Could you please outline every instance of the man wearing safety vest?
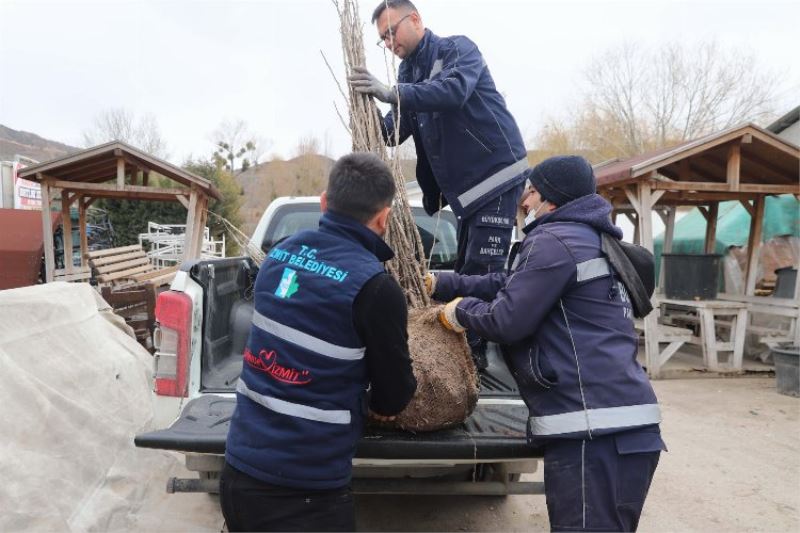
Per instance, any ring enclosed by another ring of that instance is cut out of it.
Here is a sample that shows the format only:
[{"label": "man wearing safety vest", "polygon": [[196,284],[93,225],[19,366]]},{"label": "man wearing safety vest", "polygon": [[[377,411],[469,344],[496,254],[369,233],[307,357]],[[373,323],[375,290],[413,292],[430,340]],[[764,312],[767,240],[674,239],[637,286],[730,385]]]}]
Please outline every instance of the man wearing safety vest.
[{"label": "man wearing safety vest", "polygon": [[397,282],[384,270],[383,263],[394,255],[383,239],[395,191],[394,179],[388,167],[373,154],[356,153],[340,158],[331,169],[327,189],[321,196],[322,215],[318,229],[300,232],[273,246],[260,268],[255,285],[255,307],[240,380],[237,385],[237,405],[231,421],[220,488],[222,509],[229,531],[352,531],[356,527],[351,489],[352,459],[368,413],[381,420],[390,420],[410,402],[416,387],[408,351],[406,298]]},{"label": "man wearing safety vest", "polygon": [[[355,90],[392,105],[392,109],[383,119],[385,141],[390,145],[399,145],[412,136],[417,154],[416,178],[423,193],[423,206],[430,216],[449,204],[457,218],[457,257],[454,270],[462,274],[474,275],[502,271],[509,251],[516,210],[523,187],[523,173],[528,167],[527,154],[520,131],[501,94],[477,45],[465,36],[439,37],[426,28],[414,4],[408,0],[381,0],[373,14],[372,21],[378,29],[379,44],[401,58],[396,87],[386,86],[363,67],[355,67],[349,81]],[[471,334],[468,338],[478,368],[486,368],[485,343]]]},{"label": "man wearing safety vest", "polygon": [[544,447],[544,479],[550,525],[555,531],[635,531],[661,451],[666,449],[660,435],[661,412],[652,387],[637,359],[638,342],[629,293],[601,249],[602,233],[621,240],[622,233],[610,220],[611,205],[596,193],[596,182],[590,163],[578,156],[549,158],[526,173],[529,183],[521,205],[527,216],[523,230],[526,235],[512,261],[509,272],[475,276],[442,273],[426,281],[435,299],[448,302],[439,316],[444,325],[456,331],[471,331],[503,345],[503,352],[529,410],[528,437],[530,444]]}]

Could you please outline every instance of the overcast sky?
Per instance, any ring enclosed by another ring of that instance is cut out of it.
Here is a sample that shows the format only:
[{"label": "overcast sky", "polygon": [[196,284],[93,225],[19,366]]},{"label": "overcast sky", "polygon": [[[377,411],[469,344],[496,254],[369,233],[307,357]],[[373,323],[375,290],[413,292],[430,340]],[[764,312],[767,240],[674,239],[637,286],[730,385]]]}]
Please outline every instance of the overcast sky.
[{"label": "overcast sky", "polygon": [[[211,153],[210,134],[223,119],[245,119],[254,133],[272,142],[270,152],[290,157],[301,136],[313,135],[327,143],[333,156],[347,152],[350,143],[333,106],[334,99],[344,108],[337,88],[320,55],[322,49],[341,80],[343,67],[336,12],[330,0],[190,1],[70,1],[0,0],[0,124],[78,146],[96,114],[113,107],[124,107],[137,115],[154,114],[166,141],[171,162],[181,163],[188,155],[203,156]],[[427,26],[439,35],[465,34],[478,44],[527,141],[532,138],[549,114],[563,114],[574,105],[581,82],[582,71],[594,55],[626,41],[652,47],[669,41],[692,42],[715,39],[724,47],[756,52],[765,68],[782,72],[785,80],[775,107],[781,113],[800,103],[799,33],[800,1],[675,1],[595,2],[512,0],[420,0],[416,3]],[[369,68],[385,76],[384,54],[373,44],[378,38],[368,19],[378,0],[360,1],[365,26]]]}]

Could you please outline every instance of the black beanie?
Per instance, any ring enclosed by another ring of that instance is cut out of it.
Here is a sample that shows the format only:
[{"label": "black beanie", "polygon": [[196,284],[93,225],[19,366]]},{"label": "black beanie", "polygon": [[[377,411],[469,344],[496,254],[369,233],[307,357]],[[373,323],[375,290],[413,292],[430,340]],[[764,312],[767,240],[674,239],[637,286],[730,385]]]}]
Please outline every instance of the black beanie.
[{"label": "black beanie", "polygon": [[587,160],[579,156],[556,156],[547,159],[526,172],[527,178],[535,189],[539,192],[543,199],[549,201],[557,206],[561,206],[580,197],[596,193],[596,180],[591,166]]}]

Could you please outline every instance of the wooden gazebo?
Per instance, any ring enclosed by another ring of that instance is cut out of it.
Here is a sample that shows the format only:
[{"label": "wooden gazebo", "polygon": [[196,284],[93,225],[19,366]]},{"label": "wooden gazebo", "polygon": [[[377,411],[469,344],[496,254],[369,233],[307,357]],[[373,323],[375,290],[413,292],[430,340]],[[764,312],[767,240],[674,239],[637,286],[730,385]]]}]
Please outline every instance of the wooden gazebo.
[{"label": "wooden gazebo", "polygon": [[[168,201],[180,202],[187,210],[186,239],[184,250],[184,259],[199,257],[203,242],[209,197],[221,198],[219,191],[207,180],[144,152],[121,141],[114,141],[23,169],[18,176],[41,183],[46,282],[53,281],[54,273],[53,236],[51,221],[51,202],[60,194],[63,217],[64,263],[67,274],[73,269],[72,254],[72,226],[69,209],[77,202],[80,230],[81,267],[86,269],[88,245],[86,227],[86,213],[89,206],[98,198]],[[176,188],[165,188],[151,185],[151,175],[157,174],[175,182]]]},{"label": "wooden gazebo", "polygon": [[[734,370],[741,367],[747,309],[759,311],[781,309],[776,313],[793,319],[792,336],[800,342],[800,328],[797,324],[798,304],[800,300],[800,282],[796,288],[793,301],[787,302],[755,296],[757,264],[761,242],[766,196],[787,194],[800,195],[800,148],[756,125],[746,124],[676,146],[645,154],[621,161],[606,162],[595,167],[599,193],[613,203],[615,216],[621,214],[631,219],[636,229],[636,241],[654,252],[652,213],[657,212],[665,222],[664,253],[671,252],[676,206],[697,206],[708,221],[705,242],[706,253],[712,253],[714,249],[718,207],[721,201],[738,200],[751,215],[745,289],[744,295],[726,295],[729,309],[721,314],[733,315],[730,343],[716,343],[713,315],[710,324],[704,316],[706,338],[702,340],[703,351],[708,367],[717,371],[716,351],[732,351],[731,366]],[[689,338],[680,329],[659,325],[657,312],[653,312],[642,323],[645,334],[647,367],[651,375],[657,376],[661,367]],[[714,306],[697,304],[701,314]],[[662,352],[659,343],[668,343]]]}]

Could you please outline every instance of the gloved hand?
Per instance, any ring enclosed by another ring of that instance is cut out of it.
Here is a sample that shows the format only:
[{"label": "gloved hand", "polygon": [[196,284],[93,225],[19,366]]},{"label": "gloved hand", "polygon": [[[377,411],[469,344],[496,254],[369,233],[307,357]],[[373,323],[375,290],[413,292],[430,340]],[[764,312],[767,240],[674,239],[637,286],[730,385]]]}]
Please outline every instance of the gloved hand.
[{"label": "gloved hand", "polygon": [[458,333],[464,332],[465,328],[458,322],[456,315],[456,310],[458,303],[463,299],[459,296],[444,306],[442,310],[439,313],[439,319],[444,327]]},{"label": "gloved hand", "polygon": [[428,296],[432,296],[435,291],[437,279],[435,274],[428,272],[424,278],[424,283]]},{"label": "gloved hand", "polygon": [[370,95],[385,103],[397,104],[397,95],[392,88],[382,83],[376,78],[364,67],[358,66],[354,66],[352,75],[347,78],[351,86],[356,91],[360,93]]},{"label": "gloved hand", "polygon": [[375,412],[370,409],[368,415],[369,418],[377,422],[382,423],[386,423],[394,421],[397,418],[396,415],[390,416],[381,415]]}]

